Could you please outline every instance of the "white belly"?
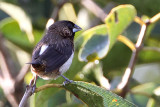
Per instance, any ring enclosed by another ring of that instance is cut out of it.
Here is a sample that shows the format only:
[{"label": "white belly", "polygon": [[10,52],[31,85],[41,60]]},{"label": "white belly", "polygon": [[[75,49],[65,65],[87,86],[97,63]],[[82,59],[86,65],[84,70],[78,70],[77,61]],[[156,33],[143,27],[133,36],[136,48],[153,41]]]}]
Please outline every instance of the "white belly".
[{"label": "white belly", "polygon": [[72,63],[73,55],[74,57],[74,52],[72,52],[72,55],[70,57],[59,69],[60,74],[62,74],[67,71],[70,67]]}]

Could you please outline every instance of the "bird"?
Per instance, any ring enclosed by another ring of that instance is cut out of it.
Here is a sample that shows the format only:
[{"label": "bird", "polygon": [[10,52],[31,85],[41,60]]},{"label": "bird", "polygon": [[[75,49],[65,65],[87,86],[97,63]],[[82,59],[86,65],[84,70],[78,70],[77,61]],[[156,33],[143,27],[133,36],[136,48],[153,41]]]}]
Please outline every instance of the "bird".
[{"label": "bird", "polygon": [[43,37],[40,41],[35,47],[32,54],[32,61],[29,63],[27,64],[31,64],[31,71],[33,75],[33,77],[30,83],[30,85],[37,87],[36,86],[36,81],[38,77],[39,77],[45,80],[53,79],[57,79],[60,76],[64,78],[65,80],[63,84],[70,83],[73,81],[71,80],[70,80],[63,75],[63,73],[64,73],[70,68],[74,54],[74,39],[75,33],[81,30],[82,30],[82,28],[70,21],[66,20],[61,20],[63,21],[58,21],[52,24],[48,29]]}]

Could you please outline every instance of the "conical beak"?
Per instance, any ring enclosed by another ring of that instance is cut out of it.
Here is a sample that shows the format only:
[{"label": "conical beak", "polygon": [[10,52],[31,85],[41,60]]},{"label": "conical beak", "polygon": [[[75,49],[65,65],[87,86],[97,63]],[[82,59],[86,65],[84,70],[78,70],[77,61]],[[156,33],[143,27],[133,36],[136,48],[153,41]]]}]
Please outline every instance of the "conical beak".
[{"label": "conical beak", "polygon": [[77,32],[81,30],[82,30],[82,28],[75,24],[73,30],[73,32]]}]

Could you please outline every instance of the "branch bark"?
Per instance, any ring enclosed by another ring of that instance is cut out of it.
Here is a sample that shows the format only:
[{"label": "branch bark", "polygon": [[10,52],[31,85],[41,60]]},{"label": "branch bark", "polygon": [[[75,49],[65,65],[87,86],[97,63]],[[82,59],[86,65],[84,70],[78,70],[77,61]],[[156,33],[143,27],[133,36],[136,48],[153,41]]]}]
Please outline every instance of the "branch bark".
[{"label": "branch bark", "polygon": [[142,45],[145,38],[146,33],[148,26],[152,23],[154,23],[160,19],[160,13],[159,13],[153,17],[149,20],[145,22],[141,22],[143,21],[139,18],[137,17],[136,16],[135,21],[138,23],[142,26],[140,32],[135,46],[136,48],[137,49],[133,50],[131,58],[128,66],[122,78],[122,80],[118,86],[117,88],[121,90],[120,96],[125,97],[127,93],[129,90],[129,82],[131,78],[134,71],[134,67],[136,63],[137,57],[139,53],[139,52],[142,48]]},{"label": "branch bark", "polygon": [[24,107],[26,104],[29,97],[33,94],[46,89],[49,88],[55,87],[59,88],[62,87],[62,84],[46,84],[42,86],[34,90],[36,91],[33,93],[34,87],[32,86],[27,86],[25,93],[20,102],[19,107]]},{"label": "branch bark", "polygon": [[19,72],[19,73],[16,77],[16,81],[17,85],[18,83],[22,83],[26,74],[28,71],[30,67],[30,65],[29,64],[25,64],[21,69]]},{"label": "branch bark", "polygon": [[4,39],[2,34],[0,34],[0,60],[1,58],[0,65],[0,85],[3,90],[5,95],[7,99],[10,103],[12,106],[13,107],[17,107],[19,102],[22,95],[23,85],[22,85],[23,83],[17,85],[16,83],[14,74],[15,74],[13,69],[12,68],[13,65],[10,66],[11,59],[9,58],[11,58],[9,54],[9,51],[5,45],[5,39]]}]

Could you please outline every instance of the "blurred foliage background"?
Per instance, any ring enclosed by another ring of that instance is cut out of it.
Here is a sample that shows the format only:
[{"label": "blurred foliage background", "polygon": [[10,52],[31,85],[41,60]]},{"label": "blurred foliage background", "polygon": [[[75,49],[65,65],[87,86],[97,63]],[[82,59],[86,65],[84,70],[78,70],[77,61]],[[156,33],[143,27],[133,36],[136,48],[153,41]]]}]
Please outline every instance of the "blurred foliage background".
[{"label": "blurred foliage background", "polygon": [[[68,20],[72,21],[83,28],[83,31],[76,33],[75,38],[75,53],[72,65],[68,72],[65,73],[65,76],[76,81],[86,81],[111,90],[118,94],[117,85],[119,84],[131,58],[132,50],[120,41],[116,41],[112,47],[108,46],[108,41],[110,39],[105,36],[106,32],[103,26],[105,17],[100,12],[98,8],[94,8],[94,5],[99,6],[107,15],[111,9],[121,4],[131,4],[136,8],[137,16],[141,17],[144,20],[148,19],[160,12],[160,0],[86,0],[1,0],[0,3],[0,107],[16,107],[22,97],[25,90],[25,86],[30,82],[32,75],[30,72],[29,65],[25,64],[31,60],[32,50],[45,33],[46,24],[51,17],[54,21],[63,20]],[[129,90],[125,97],[126,99],[140,107],[156,107],[160,106],[160,65],[160,23],[159,21],[149,26],[142,49],[137,56],[137,60],[132,78],[129,84]],[[35,94],[31,97],[29,103],[25,106],[36,107],[86,107],[87,105],[65,90],[57,88],[51,88],[53,89],[48,89]],[[132,21],[130,25],[124,29],[122,34],[134,43],[136,43],[141,27],[140,25]],[[61,77],[56,80],[45,81],[39,78],[37,82],[37,87],[38,87],[47,83],[61,83],[64,81]],[[87,52],[86,49],[90,49],[91,53],[96,47],[99,58],[95,57],[97,55]],[[87,39],[87,35],[94,33],[102,36],[100,37],[95,36],[91,39]],[[108,54],[103,52],[109,50]],[[97,25],[102,25],[96,28]]]}]

